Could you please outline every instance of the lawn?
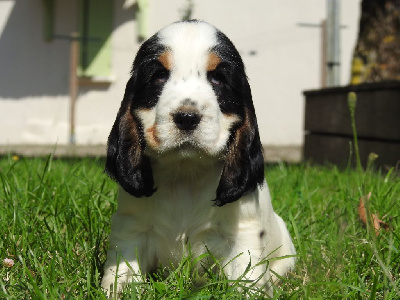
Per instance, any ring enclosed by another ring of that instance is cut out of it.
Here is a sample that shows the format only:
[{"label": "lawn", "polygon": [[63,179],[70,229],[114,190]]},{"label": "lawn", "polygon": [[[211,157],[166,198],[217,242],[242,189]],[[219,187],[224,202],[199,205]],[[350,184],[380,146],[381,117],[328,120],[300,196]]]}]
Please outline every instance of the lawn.
[{"label": "lawn", "polygon": [[[400,299],[400,180],[396,170],[372,171],[340,170],[333,166],[321,167],[304,164],[294,165],[278,164],[266,166],[266,175],[271,191],[275,209],[287,223],[299,256],[295,270],[275,288],[275,299]],[[99,286],[105,256],[111,215],[116,208],[117,186],[103,172],[104,159],[59,159],[45,158],[27,159],[10,156],[0,159],[0,281],[0,299],[106,299]],[[199,275],[192,269],[192,259],[183,259],[181,264],[176,270],[169,270],[169,276],[161,276],[161,272],[134,287],[123,296],[127,299],[223,299],[262,298],[265,294],[252,288],[240,288],[242,282],[228,282],[223,276],[210,272]],[[362,223],[358,210],[360,198],[370,192],[371,196],[366,206],[367,211],[376,215],[385,222],[377,236],[372,222]]]}]

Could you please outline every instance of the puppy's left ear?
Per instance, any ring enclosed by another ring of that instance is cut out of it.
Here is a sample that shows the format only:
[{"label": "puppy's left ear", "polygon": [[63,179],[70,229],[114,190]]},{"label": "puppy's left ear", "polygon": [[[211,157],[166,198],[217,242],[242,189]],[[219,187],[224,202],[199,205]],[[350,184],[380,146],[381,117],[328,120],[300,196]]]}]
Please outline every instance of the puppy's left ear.
[{"label": "puppy's left ear", "polygon": [[107,158],[106,163],[105,172],[121,186],[128,193],[136,197],[149,197],[155,192],[151,164],[149,158],[143,154],[145,148],[143,135],[139,120],[132,114],[131,106],[134,96],[133,94],[134,76],[128,81],[125,92],[125,95],[108,139]]},{"label": "puppy's left ear", "polygon": [[242,94],[244,105],[244,115],[242,120],[232,132],[231,137],[228,143],[228,149],[223,168],[222,173],[216,193],[215,205],[222,206],[228,203],[236,201],[243,196],[252,192],[260,185],[264,182],[264,161],[262,149],[255,112],[252,100],[251,91],[246,77],[242,77]]}]

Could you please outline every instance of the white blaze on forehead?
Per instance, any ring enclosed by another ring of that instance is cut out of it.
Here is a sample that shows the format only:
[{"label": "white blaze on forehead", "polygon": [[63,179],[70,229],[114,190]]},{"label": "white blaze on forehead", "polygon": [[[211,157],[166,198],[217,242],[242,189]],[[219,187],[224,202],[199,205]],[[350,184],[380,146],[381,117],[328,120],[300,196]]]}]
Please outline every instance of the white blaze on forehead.
[{"label": "white blaze on forehead", "polygon": [[181,23],[175,23],[168,26],[161,30],[158,35],[160,39],[161,44],[165,45],[172,53],[172,69],[175,76],[188,76],[198,72],[205,72],[209,57],[208,55],[211,49],[217,44],[216,29],[212,26],[206,23],[200,22],[183,22]]}]

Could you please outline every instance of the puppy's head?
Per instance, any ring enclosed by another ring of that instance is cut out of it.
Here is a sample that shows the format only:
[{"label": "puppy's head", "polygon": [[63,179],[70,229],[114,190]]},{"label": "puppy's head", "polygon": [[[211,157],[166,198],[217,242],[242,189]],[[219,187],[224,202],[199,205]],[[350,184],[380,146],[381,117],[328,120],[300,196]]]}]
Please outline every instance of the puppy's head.
[{"label": "puppy's head", "polygon": [[161,160],[164,155],[173,155],[178,158],[189,159],[198,155],[223,160],[223,168],[216,194],[215,204],[219,206],[238,200],[242,196],[253,191],[264,179],[263,158],[255,114],[250,89],[240,55],[230,40],[222,33],[207,23],[196,21],[185,21],[171,24],[160,31],[144,43],[139,50],[133,64],[132,75],[127,84],[121,106],[109,137],[106,170],[107,174],[116,181],[129,193],[136,197],[151,196],[155,191],[150,158],[156,157]]}]

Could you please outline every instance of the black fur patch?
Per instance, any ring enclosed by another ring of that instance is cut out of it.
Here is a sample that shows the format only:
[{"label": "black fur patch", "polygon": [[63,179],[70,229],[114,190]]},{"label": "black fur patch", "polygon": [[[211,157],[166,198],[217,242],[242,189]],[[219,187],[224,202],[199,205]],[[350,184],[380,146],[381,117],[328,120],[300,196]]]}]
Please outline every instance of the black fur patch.
[{"label": "black fur patch", "polygon": [[217,79],[223,84],[214,85],[214,90],[218,98],[219,105],[222,112],[228,114],[235,114],[241,118],[241,122],[237,124],[231,129],[231,133],[227,147],[227,151],[222,173],[216,194],[215,205],[221,206],[239,199],[243,196],[252,192],[260,185],[264,182],[264,160],[257,122],[250,88],[245,71],[244,65],[239,53],[233,44],[226,35],[217,30],[217,36],[218,44],[211,50],[216,52],[222,60],[216,69],[214,74],[210,72],[209,76],[217,76]]},{"label": "black fur patch", "polygon": [[159,79],[168,79],[169,75],[169,71],[165,69],[159,60],[159,56],[166,50],[165,46],[160,44],[157,35],[154,35],[145,42],[142,45],[139,50],[133,63],[131,74],[132,74],[131,81],[131,85],[128,91],[130,94],[130,101],[132,101],[132,110],[139,108],[143,108],[147,109],[155,106],[162,91],[164,80]]},{"label": "black fur patch", "polygon": [[158,60],[159,55],[166,49],[159,42],[157,35],[154,35],[141,46],[137,54],[133,64],[131,77],[126,86],[124,97],[122,101],[121,106],[109,136],[108,141],[107,158],[105,170],[107,174],[124,188],[124,190],[136,197],[150,197],[155,191],[152,170],[149,158],[143,153],[146,147],[143,136],[143,129],[139,121],[135,116],[134,111],[138,109],[147,109],[155,106],[162,91],[164,80],[159,80],[170,75]]}]

